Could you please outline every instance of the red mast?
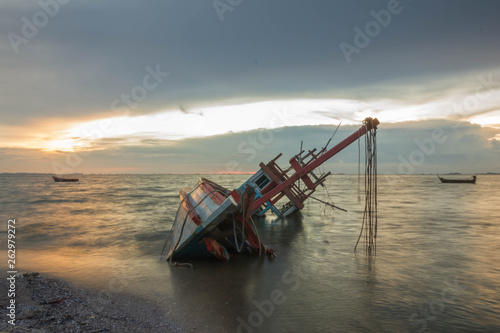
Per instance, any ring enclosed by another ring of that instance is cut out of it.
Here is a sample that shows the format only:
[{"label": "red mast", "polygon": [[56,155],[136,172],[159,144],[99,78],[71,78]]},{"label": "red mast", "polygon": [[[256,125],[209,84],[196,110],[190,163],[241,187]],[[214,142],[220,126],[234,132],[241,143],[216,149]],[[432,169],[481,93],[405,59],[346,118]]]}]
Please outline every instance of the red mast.
[{"label": "red mast", "polygon": [[[256,211],[263,205],[269,208],[274,208],[273,204],[286,195],[291,203],[290,208],[296,207],[292,210],[299,210],[304,207],[303,203],[315,190],[318,185],[322,185],[329,173],[317,177],[313,172],[317,167],[321,165],[372,129],[375,129],[379,123],[378,119],[367,118],[363,121],[363,125],[357,131],[329,150],[323,153],[322,151],[315,155],[315,150],[310,151],[305,156],[301,156],[303,151],[289,160],[290,166],[287,170],[282,170],[275,162],[281,155],[281,154],[267,164],[260,163],[261,170],[253,177],[249,181],[252,187],[257,187],[257,192],[260,196],[256,197],[252,210]],[[261,188],[258,184],[255,186],[258,177],[262,177],[262,173],[271,181]],[[301,190],[296,183],[298,180],[302,180],[307,188]],[[293,169],[294,173],[290,175],[286,174]],[[311,181],[310,174],[315,180],[315,182]]]}]

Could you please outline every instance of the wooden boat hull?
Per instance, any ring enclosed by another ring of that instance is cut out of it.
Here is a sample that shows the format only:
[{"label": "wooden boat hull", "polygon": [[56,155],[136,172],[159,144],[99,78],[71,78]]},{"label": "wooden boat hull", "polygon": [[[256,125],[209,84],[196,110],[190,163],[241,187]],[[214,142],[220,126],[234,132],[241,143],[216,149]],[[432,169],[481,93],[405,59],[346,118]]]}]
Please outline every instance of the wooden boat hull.
[{"label": "wooden boat hull", "polygon": [[53,178],[55,182],[74,182],[79,181],[79,179],[73,178],[64,178],[52,176],[52,178]]},{"label": "wooden boat hull", "polygon": [[441,183],[468,183],[475,184],[476,182],[476,176],[473,176],[473,179],[446,179],[439,176],[437,177],[440,179]]},{"label": "wooden boat hull", "polygon": [[[243,249],[253,252],[265,251],[266,250],[247,221],[243,224],[243,217],[240,211],[242,206],[237,199],[238,193],[229,191],[202,177],[194,190],[186,188],[180,191],[180,197],[181,201],[172,230],[170,245],[168,252],[167,259],[178,260],[184,260],[214,258],[224,261],[230,260],[232,254],[240,253]],[[249,213],[251,206],[251,201],[247,206]],[[245,230],[242,234],[242,224]]]}]

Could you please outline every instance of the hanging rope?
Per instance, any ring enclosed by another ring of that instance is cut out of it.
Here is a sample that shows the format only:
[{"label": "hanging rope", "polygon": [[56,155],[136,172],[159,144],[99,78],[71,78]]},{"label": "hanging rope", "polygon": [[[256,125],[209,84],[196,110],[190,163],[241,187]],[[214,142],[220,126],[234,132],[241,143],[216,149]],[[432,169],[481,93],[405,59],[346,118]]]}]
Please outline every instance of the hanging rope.
[{"label": "hanging rope", "polygon": [[327,142],[325,146],[322,148],[318,155],[322,155],[323,154],[328,150],[328,146],[333,138],[337,132],[341,124],[341,122],[340,121],[334,132],[330,138]]},{"label": "hanging rope", "polygon": [[365,142],[365,205],[362,226],[355,248],[355,251],[362,236],[364,236],[365,244],[365,249],[368,254],[375,254],[376,250],[377,224],[377,164],[376,141],[376,128],[374,128],[373,123],[366,123],[374,121],[370,118],[368,118],[364,123],[366,129]]},{"label": "hanging rope", "polygon": [[[263,256],[262,255],[262,244],[260,240],[260,236],[259,235],[258,230],[252,217],[251,215],[249,218],[252,223],[251,229],[252,228],[257,237],[257,239],[259,246],[259,257]],[[253,225],[253,229],[252,227]]]},{"label": "hanging rope", "polygon": [[358,196],[358,203],[362,202],[361,201],[360,192],[361,194],[360,185],[361,181],[360,180],[360,166],[361,160],[360,155],[361,157],[360,139],[360,133],[358,129],[358,131],[358,168],[358,192],[357,190]]}]

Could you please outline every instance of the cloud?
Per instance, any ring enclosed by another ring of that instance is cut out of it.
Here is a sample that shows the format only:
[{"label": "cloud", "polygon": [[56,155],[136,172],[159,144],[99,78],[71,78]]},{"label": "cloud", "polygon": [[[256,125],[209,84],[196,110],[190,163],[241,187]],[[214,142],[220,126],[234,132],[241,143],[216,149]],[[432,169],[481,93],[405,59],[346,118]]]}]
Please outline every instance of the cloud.
[{"label": "cloud", "polygon": [[[498,2],[464,3],[458,8],[453,1],[442,1],[439,5],[422,2],[404,3],[404,12],[367,46],[353,63],[347,64],[338,46],[341,41],[352,41],[355,33],[353,27],[362,26],[371,19],[370,11],[383,9],[388,4],[385,0],[362,5],[349,2],[323,2],[311,4],[296,0],[270,2],[261,0],[237,8],[225,22],[221,22],[210,1],[152,1],[147,4],[114,0],[104,2],[73,1],[60,6],[58,14],[39,30],[38,34],[20,47],[19,54],[14,53],[7,38],[0,39],[2,80],[0,84],[0,113],[3,124],[21,124],[29,119],[62,118],[69,120],[85,120],[109,117],[113,100],[141,83],[147,66],[159,66],[172,74],[131,112],[135,114],[145,114],[178,108],[179,104],[200,108],[208,105],[237,104],[259,101],[291,99],[331,99],[364,100],[390,98],[405,100],[418,98],[419,92],[404,88],[445,78],[443,85],[459,86],[468,81],[469,73],[488,72],[498,67],[495,45],[499,44]],[[37,2],[28,3],[4,0],[0,14],[0,29],[22,35],[23,17],[31,20],[34,14],[41,9]],[[428,89],[425,101],[434,99],[443,89]]]},{"label": "cloud", "polygon": [[452,94],[444,92],[432,100],[423,100],[412,103],[408,100],[392,98],[374,99],[369,101],[349,99],[330,99],[278,100],[231,105],[195,108],[187,110],[157,112],[150,114],[113,117],[79,123],[72,126],[63,131],[59,129],[51,135],[52,141],[42,140],[37,148],[70,150],[75,149],[91,150],[116,144],[125,145],[152,144],[156,140],[171,141],[250,131],[257,129],[274,129],[283,127],[298,126],[348,124],[360,124],[365,117],[376,117],[384,123],[437,119],[464,120],[483,125],[492,126],[500,123],[500,114],[498,110],[491,111],[500,104],[500,83],[492,74],[475,77],[468,86]]},{"label": "cloud", "polygon": [[[1,172],[53,172],[53,162],[65,165],[81,160],[79,164],[71,168],[73,172],[98,173],[119,168],[133,168],[128,172],[139,173],[194,173],[247,172],[257,170],[260,162],[266,162],[283,153],[278,163],[284,167],[288,166],[288,159],[299,151],[301,139],[306,150],[323,147],[335,130],[336,126],[332,125],[277,128],[273,130],[255,130],[238,133],[229,133],[203,138],[194,138],[176,141],[173,145],[169,140],[156,140],[150,145],[111,145],[99,150],[78,153],[64,152],[49,152],[35,149],[3,148],[0,152]],[[417,161],[411,173],[445,173],[450,171],[468,173],[491,172],[499,172],[500,158],[498,141],[490,139],[498,132],[494,129],[463,122],[458,122],[447,120],[429,120],[427,121],[381,124],[378,131],[378,139],[379,173],[398,173],[403,159],[411,164],[412,159]],[[325,169],[335,172],[356,173],[358,160],[358,145],[353,143],[333,158],[325,165]],[[358,124],[340,127],[331,143],[332,147],[357,130]],[[440,131],[441,142],[435,141],[435,131]],[[363,142],[361,142],[361,153],[363,153]]]},{"label": "cloud", "polygon": [[[450,0],[435,3],[403,1],[404,11],[396,17],[348,64],[339,48],[341,42],[354,42],[356,25],[362,28],[373,18],[370,12],[386,8],[388,1],[358,2],[319,1],[313,4],[298,0],[252,1],[238,7],[221,23],[210,1],[150,1],[146,3],[114,0],[103,2],[73,1],[61,6],[55,16],[15,52],[6,34],[23,34],[23,24],[41,10],[39,3],[3,0],[0,15],[0,28],[5,34],[0,40],[0,71],[0,141],[2,146],[15,149],[1,155],[10,171],[13,167],[9,159],[60,157],[76,152],[85,153],[85,171],[96,171],[108,164],[115,169],[127,162],[138,172],[146,172],[166,163],[180,170],[196,170],[199,155],[213,171],[225,167],[225,161],[244,156],[241,167],[250,168],[250,143],[240,149],[226,146],[229,142],[241,144],[250,133],[269,135],[274,128],[276,145],[282,133],[294,132],[297,138],[304,136],[312,141],[306,130],[313,125],[359,124],[366,116],[378,117],[397,139],[388,142],[384,154],[392,149],[403,155],[414,148],[411,140],[423,134],[422,120],[449,119],[469,121],[484,127],[456,127],[468,136],[457,138],[450,134],[450,140],[469,152],[476,147],[485,160],[493,159],[488,144],[497,147],[498,132],[487,127],[499,128],[500,68],[498,57],[500,8],[498,1],[465,2],[458,6]],[[144,84],[148,66],[170,74],[143,98],[135,98],[131,107],[114,108],[114,101],[138,92]],[[447,158],[462,157],[465,153],[443,144],[448,152]],[[192,142],[219,157],[219,162],[193,146]],[[212,142],[228,149],[225,154],[204,142]],[[269,144],[256,155],[270,157]],[[392,152],[387,154],[387,164],[397,165]],[[29,170],[36,167],[28,164],[14,167]],[[292,126],[306,126],[305,131],[291,130]],[[438,154],[427,161],[438,161]],[[289,145],[293,138],[283,139]],[[178,147],[187,149],[183,155]],[[346,156],[345,164],[353,159]]]},{"label": "cloud", "polygon": [[[475,114],[467,119],[469,121],[478,124],[499,129],[500,129],[500,110],[497,110],[493,111],[488,111],[480,113]],[[500,108],[500,105],[496,107]]]},{"label": "cloud", "polygon": [[500,141],[498,138],[497,140],[493,140],[492,143],[492,149],[495,150],[500,151]]}]

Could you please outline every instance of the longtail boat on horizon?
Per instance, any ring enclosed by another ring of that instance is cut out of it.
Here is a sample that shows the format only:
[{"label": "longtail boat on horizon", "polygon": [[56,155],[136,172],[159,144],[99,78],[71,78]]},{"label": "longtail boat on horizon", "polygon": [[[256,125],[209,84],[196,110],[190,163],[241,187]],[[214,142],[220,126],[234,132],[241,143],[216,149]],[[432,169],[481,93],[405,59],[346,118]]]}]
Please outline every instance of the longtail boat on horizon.
[{"label": "longtail boat on horizon", "polygon": [[[304,208],[304,203],[316,190],[318,186],[325,186],[324,182],[331,173],[327,172],[319,174],[315,170],[321,165],[364,135],[370,133],[375,136],[379,120],[366,117],[359,129],[331,149],[327,149],[328,144],[317,152],[317,149],[307,151],[303,150],[291,158],[286,168],[281,168],[276,162],[282,155],[281,153],[266,164],[260,163],[260,169],[238,188],[231,191],[205,178],[200,178],[194,188],[183,188],[180,192],[180,204],[172,228],[170,237],[165,244],[164,251],[168,243],[167,260],[185,260],[211,258],[227,261],[234,255],[245,252],[249,253],[274,255],[273,250],[265,247],[261,241],[252,216],[260,217],[270,210],[280,218],[285,217]],[[277,204],[282,199],[289,200],[279,209]],[[298,186],[299,180],[306,186]]]},{"label": "longtail boat on horizon", "polygon": [[437,175],[441,182],[442,183],[470,183],[475,184],[476,182],[476,176],[472,176],[472,179],[446,179]]},{"label": "longtail boat on horizon", "polygon": [[51,177],[53,178],[55,182],[75,182],[80,180],[76,178],[65,178],[53,176]]}]

